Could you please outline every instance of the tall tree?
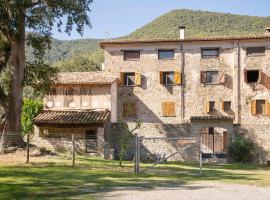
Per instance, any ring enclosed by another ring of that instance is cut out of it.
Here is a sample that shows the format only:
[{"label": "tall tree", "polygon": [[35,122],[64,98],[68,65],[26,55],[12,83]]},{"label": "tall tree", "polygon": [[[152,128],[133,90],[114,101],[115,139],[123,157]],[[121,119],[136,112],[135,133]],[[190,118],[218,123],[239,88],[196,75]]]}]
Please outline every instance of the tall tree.
[{"label": "tall tree", "polygon": [[[85,25],[91,27],[91,26],[88,14],[92,0],[0,0],[0,30],[7,40],[10,48],[11,67],[12,65],[9,94],[7,98],[7,109],[6,118],[7,122],[5,138],[4,139],[5,145],[14,146],[21,146],[23,143],[21,132],[21,122],[22,102],[24,79],[26,63],[25,52],[25,46],[26,44],[33,47],[34,51],[33,53],[38,61],[35,63],[40,63],[43,59],[44,54],[47,48],[50,48],[51,31],[54,25],[56,24],[60,32],[64,25],[64,31],[68,34],[70,34],[74,26],[75,26],[78,33],[83,34]],[[32,33],[26,35],[26,30]]]}]

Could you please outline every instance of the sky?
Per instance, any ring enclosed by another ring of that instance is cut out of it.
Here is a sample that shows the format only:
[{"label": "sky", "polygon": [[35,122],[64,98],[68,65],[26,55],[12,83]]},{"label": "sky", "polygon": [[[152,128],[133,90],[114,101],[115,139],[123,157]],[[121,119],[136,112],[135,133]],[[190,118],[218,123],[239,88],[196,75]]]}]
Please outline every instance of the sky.
[{"label": "sky", "polygon": [[228,13],[257,16],[270,16],[270,0],[94,0],[90,7],[91,11],[89,15],[91,21],[92,27],[91,29],[86,27],[83,37],[81,36],[74,30],[70,36],[64,33],[59,33],[56,28],[53,31],[53,37],[58,39],[65,40],[88,38],[97,38],[101,39],[106,38],[113,38],[123,36],[128,34],[143,26],[163,14],[175,9],[187,9],[209,11]]}]

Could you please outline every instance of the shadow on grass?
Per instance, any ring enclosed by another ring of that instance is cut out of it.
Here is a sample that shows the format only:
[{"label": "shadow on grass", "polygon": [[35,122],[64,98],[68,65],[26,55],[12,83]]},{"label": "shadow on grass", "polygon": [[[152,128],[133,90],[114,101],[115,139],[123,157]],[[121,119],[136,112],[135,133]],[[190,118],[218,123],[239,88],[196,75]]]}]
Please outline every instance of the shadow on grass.
[{"label": "shadow on grass", "polygon": [[[162,187],[173,189],[177,187],[186,187],[189,189],[199,189],[204,186],[189,186],[186,184],[200,180],[240,180],[255,181],[257,180],[252,173],[244,174],[225,171],[208,167],[215,165],[210,165],[204,169],[202,176],[198,176],[198,169],[196,164],[191,163],[170,163],[169,167],[165,166],[161,166],[155,171],[145,174],[135,174],[127,171],[132,171],[132,164],[128,162],[125,168],[118,168],[118,161],[109,161],[98,159],[78,158],[78,167],[73,168],[64,164],[47,163],[33,163],[33,165],[0,167],[0,199],[42,199],[53,198],[57,199],[80,198],[86,198],[103,195],[107,192],[117,190],[147,190]],[[230,165],[224,165],[225,167]]]}]

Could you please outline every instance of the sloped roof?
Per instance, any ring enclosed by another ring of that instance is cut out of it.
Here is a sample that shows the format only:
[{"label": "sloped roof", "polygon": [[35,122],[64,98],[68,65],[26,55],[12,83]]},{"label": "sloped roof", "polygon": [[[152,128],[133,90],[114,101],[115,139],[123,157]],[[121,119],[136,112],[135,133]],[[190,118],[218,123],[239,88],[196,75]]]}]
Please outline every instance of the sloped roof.
[{"label": "sloped roof", "polygon": [[106,40],[100,43],[101,48],[103,48],[107,45],[127,44],[135,44],[154,43],[171,43],[184,42],[203,41],[217,41],[236,40],[255,40],[270,39],[270,34],[263,34],[259,35],[242,35],[222,36],[215,36],[195,37],[187,37],[184,39],[137,39],[122,39],[110,40]]},{"label": "sloped roof", "polygon": [[110,75],[109,73],[101,72],[66,72],[62,73],[59,73],[56,80],[54,84],[110,84],[114,82],[114,81],[118,79],[118,77]]},{"label": "sloped roof", "polygon": [[34,123],[38,125],[41,124],[83,124],[102,123],[107,122],[110,118],[110,111],[108,110],[103,110],[99,111],[95,110],[91,110],[93,111],[44,111],[35,118],[34,119]]}]

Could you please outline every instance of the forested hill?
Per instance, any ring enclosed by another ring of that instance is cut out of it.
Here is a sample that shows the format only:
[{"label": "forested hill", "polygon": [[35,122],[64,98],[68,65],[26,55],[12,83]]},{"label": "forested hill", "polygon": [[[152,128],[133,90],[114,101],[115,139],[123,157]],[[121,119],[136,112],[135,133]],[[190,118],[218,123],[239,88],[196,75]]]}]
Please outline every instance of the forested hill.
[{"label": "forested hill", "polygon": [[[157,18],[148,24],[130,34],[123,37],[128,38],[178,38],[178,29],[179,25],[186,25],[186,36],[193,36],[218,35],[234,35],[259,34],[264,32],[265,27],[270,26],[270,17],[264,17],[246,16],[211,12],[187,10],[184,9],[180,10],[174,10],[163,15]],[[99,47],[98,42],[101,40],[89,39],[83,39],[79,40],[71,40],[67,41],[53,40],[52,45],[52,49],[47,52],[46,61],[50,63],[58,62],[56,66],[62,65],[66,65],[70,63],[82,63],[87,66],[87,60],[98,57],[95,62],[100,59],[102,55],[101,51],[96,52]],[[28,59],[32,59],[31,54],[31,50],[28,49]],[[91,53],[95,51],[94,56],[90,55]],[[64,67],[61,68],[65,70]]]},{"label": "forested hill", "polygon": [[131,38],[177,38],[179,25],[186,25],[186,35],[189,37],[194,36],[219,35],[237,35],[258,34],[263,33],[265,28],[270,26],[270,17],[264,17],[248,16],[231,14],[211,12],[201,11],[196,11],[183,9],[181,10],[174,10],[163,15],[157,18],[153,21],[139,29],[135,31],[126,37]]}]

